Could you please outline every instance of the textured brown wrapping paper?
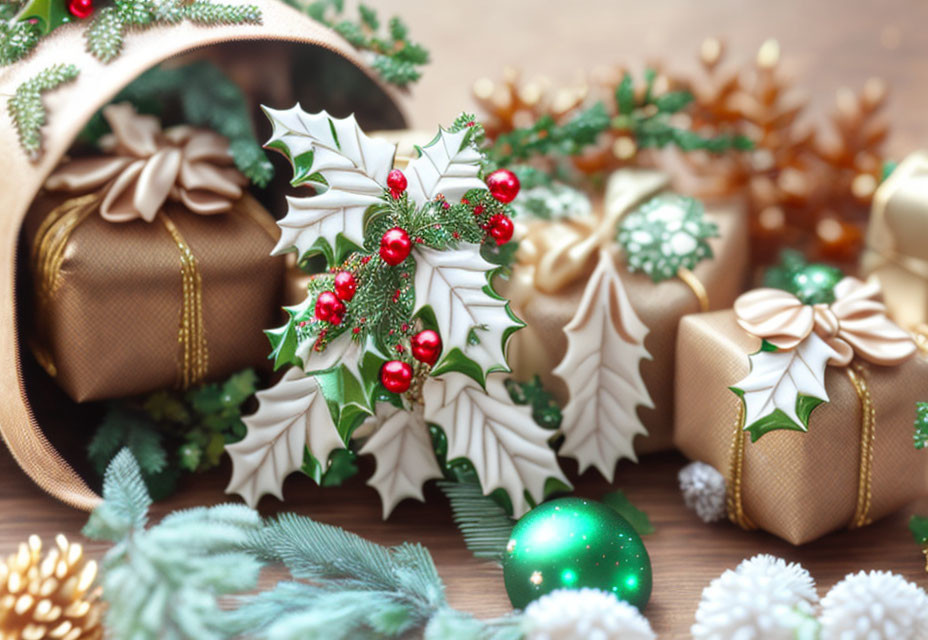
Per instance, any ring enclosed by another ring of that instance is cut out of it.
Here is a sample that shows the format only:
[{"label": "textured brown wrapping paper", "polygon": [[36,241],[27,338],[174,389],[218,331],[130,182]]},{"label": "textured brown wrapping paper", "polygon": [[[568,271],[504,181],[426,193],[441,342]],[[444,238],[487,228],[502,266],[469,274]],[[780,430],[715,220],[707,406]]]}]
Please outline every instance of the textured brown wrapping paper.
[{"label": "textured brown wrapping paper", "polygon": [[[743,509],[758,527],[795,544],[802,544],[849,525],[857,505],[860,458],[861,408],[859,397],[844,368],[827,367],[825,383],[831,400],[812,411],[808,433],[781,430],[768,433],[755,442],[745,441],[742,481]],[[728,388],[749,373],[748,354],[758,350],[760,341],[746,334],[736,323],[732,310],[687,316],[680,323],[677,350],[675,444],[689,459],[704,461],[728,476],[740,399]],[[866,364],[865,373],[875,410],[875,434],[872,456],[872,501],[869,514],[873,521],[889,514],[925,493],[928,483],[928,452],[915,450],[912,438],[916,402],[923,400],[928,381],[928,360],[919,355],[894,368]]]},{"label": "textured brown wrapping paper", "polygon": [[[119,224],[107,222],[94,212],[72,231],[66,247],[57,290],[38,311],[32,338],[41,361],[50,358],[57,383],[77,402],[127,396],[177,386],[181,360],[179,332],[183,292],[180,250],[163,224],[138,220]],[[283,259],[268,257],[277,239],[273,218],[247,195],[229,213],[211,216],[193,215],[178,204],[169,203],[164,209],[197,259],[202,281],[202,303],[208,359],[206,380],[216,380],[248,366],[259,366],[267,361],[268,343],[262,331],[276,323],[283,275]],[[26,241],[32,248],[39,223],[55,204],[65,199],[40,198],[25,222]]]},{"label": "textured brown wrapping paper", "polygon": [[[655,408],[638,407],[638,414],[650,435],[636,438],[634,445],[638,454],[672,448],[674,394],[673,387],[677,326],[681,316],[700,311],[699,300],[689,287],[677,278],[656,284],[645,274],[629,274],[620,255],[618,267],[633,306],[640,318],[650,330],[644,342],[653,359],[641,362],[641,371]],[[516,378],[524,381],[539,373],[545,386],[563,404],[567,399],[567,386],[551,372],[566,354],[567,342],[563,329],[576,311],[586,283],[583,279],[570,285],[556,295],[534,292],[531,298],[520,303],[513,301],[513,310],[528,325],[513,335],[509,345],[509,360]],[[709,240],[715,257],[697,265],[693,272],[707,290],[711,309],[729,308],[742,290],[747,264],[746,224],[740,208],[732,207],[707,207],[706,218],[718,224],[720,237]],[[498,279],[495,284],[501,295],[508,297],[511,283]]]},{"label": "textured brown wrapping paper", "polygon": [[892,317],[903,327],[911,329],[928,322],[928,152],[920,151],[910,155],[900,164],[876,192],[867,234],[867,249],[862,258],[861,268],[864,276],[875,275],[879,278],[883,291],[883,297]]}]

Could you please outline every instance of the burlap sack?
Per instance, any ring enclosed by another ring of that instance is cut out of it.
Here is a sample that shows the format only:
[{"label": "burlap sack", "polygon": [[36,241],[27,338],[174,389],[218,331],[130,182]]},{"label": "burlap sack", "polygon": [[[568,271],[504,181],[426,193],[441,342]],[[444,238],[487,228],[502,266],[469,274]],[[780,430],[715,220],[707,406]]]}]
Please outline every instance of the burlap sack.
[{"label": "burlap sack", "polygon": [[0,235],[4,240],[0,273],[0,299],[7,301],[0,309],[0,433],[19,464],[41,488],[70,505],[89,510],[100,500],[47,440],[28,403],[22,374],[19,332],[16,322],[18,300],[15,260],[20,229],[25,216],[50,172],[61,160],[86,122],[124,86],[149,68],[169,58],[208,46],[251,41],[285,42],[324,48],[347,60],[369,75],[373,83],[395,100],[400,96],[383,86],[346,40],[277,0],[252,0],[262,11],[262,25],[225,25],[206,28],[187,23],[153,28],[129,35],[120,57],[105,65],[85,51],[83,29],[76,25],[61,27],[45,38],[29,57],[3,70],[0,79],[0,93],[11,95],[19,85],[51,65],[65,62],[77,64],[81,72],[77,80],[49,93],[42,99],[51,116],[43,129],[44,151],[39,162],[30,162],[19,146],[15,130],[9,118],[0,118],[0,173]]},{"label": "burlap sack", "polygon": [[[620,254],[617,265],[636,313],[650,330],[644,344],[653,359],[641,362],[642,375],[655,408],[638,407],[638,414],[650,435],[634,439],[635,451],[640,454],[672,448],[674,397],[673,386],[677,328],[681,316],[701,311],[700,301],[692,288],[677,278],[655,284],[645,273],[630,274]],[[562,404],[567,401],[567,386],[552,371],[566,354],[567,342],[563,329],[575,313],[594,262],[580,266],[587,274],[553,294],[538,290],[532,280],[534,265],[525,263],[520,251],[520,263],[515,265],[510,281],[498,280],[495,285],[502,295],[511,299],[513,311],[528,325],[513,335],[509,348],[509,358],[515,378],[525,381],[538,373],[546,386]],[[692,272],[706,290],[709,309],[729,308],[743,288],[748,259],[746,222],[742,211],[734,205],[707,207],[706,218],[718,224],[720,237],[709,240],[715,258],[700,262]],[[653,188],[643,190],[638,197],[622,201],[621,194],[607,191],[605,209],[618,206],[626,213],[670,185],[666,179],[658,179]],[[626,172],[645,180],[654,180],[655,171]],[[559,224],[533,220],[529,226],[546,226]],[[566,232],[563,239],[568,240],[575,234]],[[587,232],[581,223],[580,233]]]},{"label": "burlap sack", "polygon": [[[738,326],[732,310],[683,317],[679,327],[676,378],[676,406],[674,443],[688,458],[708,463],[726,475],[731,496],[736,486],[740,486],[742,509],[747,521],[792,543],[800,545],[852,524],[859,510],[868,522],[889,515],[928,490],[928,452],[915,450],[912,438],[916,401],[923,401],[928,383],[928,359],[920,354],[893,368],[866,364],[861,372],[876,413],[870,454],[862,437],[862,400],[845,367],[827,367],[825,382],[830,400],[812,411],[808,432],[780,430],[769,432],[753,443],[740,428],[740,399],[728,388],[746,376],[749,370],[748,354],[757,351],[761,343]],[[737,473],[736,437],[744,444],[741,474]],[[857,359],[850,367],[861,366]]]}]

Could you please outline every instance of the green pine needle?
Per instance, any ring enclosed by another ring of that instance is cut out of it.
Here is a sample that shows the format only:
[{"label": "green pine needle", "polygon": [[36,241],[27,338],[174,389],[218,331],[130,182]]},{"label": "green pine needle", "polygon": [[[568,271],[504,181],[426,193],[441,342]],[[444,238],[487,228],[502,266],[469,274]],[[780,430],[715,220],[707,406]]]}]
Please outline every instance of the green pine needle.
[{"label": "green pine needle", "polygon": [[497,561],[501,561],[516,521],[507,514],[504,508],[489,496],[485,496],[477,483],[440,481],[438,485],[450,502],[454,520],[461,532],[466,545],[475,557]]},{"label": "green pine needle", "polygon": [[31,159],[36,159],[40,153],[42,141],[41,128],[46,123],[46,111],[42,101],[42,94],[76,78],[79,72],[74,64],[59,64],[46,68],[34,77],[20,85],[8,102],[8,112],[14,123],[21,146]]},{"label": "green pine needle", "polygon": [[928,443],[928,402],[920,402],[916,404],[916,410],[915,431],[913,436],[915,448],[920,450],[925,448]]},{"label": "green pine needle", "polygon": [[184,16],[193,23],[208,25],[229,24],[262,24],[262,11],[255,5],[225,5],[217,4],[204,0],[198,0],[187,5]]}]

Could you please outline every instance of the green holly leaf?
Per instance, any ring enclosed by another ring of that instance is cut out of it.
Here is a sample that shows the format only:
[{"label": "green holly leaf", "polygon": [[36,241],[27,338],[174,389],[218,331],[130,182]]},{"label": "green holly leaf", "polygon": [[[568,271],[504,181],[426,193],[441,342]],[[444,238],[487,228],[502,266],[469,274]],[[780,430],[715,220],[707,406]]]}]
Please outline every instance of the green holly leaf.
[{"label": "green holly leaf", "polygon": [[225,408],[236,409],[255,393],[258,380],[258,376],[253,369],[246,369],[231,376],[222,386],[222,400]]},{"label": "green holly leaf", "polygon": [[74,18],[68,10],[66,0],[29,0],[14,20],[18,22],[25,22],[35,19],[42,35],[46,35],[59,26],[72,22]]},{"label": "green holly leaf", "polygon": [[182,425],[189,425],[192,419],[187,407],[177,393],[166,390],[162,390],[151,394],[144,401],[143,408],[154,422],[170,422]]},{"label": "green holly leaf", "polygon": [[181,446],[178,452],[178,458],[181,468],[194,473],[199,467],[203,452],[200,446],[193,442],[188,442]]},{"label": "green holly leaf", "polygon": [[349,449],[336,449],[330,455],[329,467],[323,475],[321,484],[325,487],[332,487],[341,486],[344,482],[358,473],[357,460],[357,455]]},{"label": "green holly leaf", "polygon": [[920,545],[928,545],[928,517],[916,515],[913,515],[910,519],[909,524],[909,528],[916,542]]},{"label": "green holly leaf", "polygon": [[[763,418],[756,421],[745,429],[751,436],[751,441],[755,442],[765,434],[775,430],[782,429],[804,432],[808,431],[809,420],[813,410],[823,403],[821,399],[800,394],[797,398],[796,405],[796,412],[802,424],[798,424],[778,408]],[[729,387],[734,393],[743,399],[744,393],[740,388]]]},{"label": "green holly leaf", "polygon": [[203,459],[199,467],[199,471],[203,471],[214,468],[219,465],[220,461],[225,449],[226,439],[222,433],[215,433],[210,438],[204,452]]},{"label": "green holly leaf", "polygon": [[916,409],[915,432],[913,436],[914,444],[915,448],[920,450],[924,448],[928,445],[928,402],[917,402]]},{"label": "green holly leaf", "polygon": [[636,104],[634,93],[634,83],[631,74],[626,73],[616,90],[615,95],[616,101],[620,114],[624,115],[628,115],[632,114],[635,108]]},{"label": "green holly leaf", "polygon": [[642,536],[651,534],[655,532],[655,528],[646,513],[640,510],[631,503],[622,491],[616,491],[605,495],[602,500],[604,504],[610,507],[629,522],[638,534]]},{"label": "green holly leaf", "polygon": [[202,416],[206,416],[221,412],[224,406],[222,389],[216,384],[208,384],[188,391],[186,395],[186,399],[197,413]]},{"label": "green holly leaf", "polygon": [[519,382],[513,379],[507,379],[504,383],[514,404],[531,405],[535,422],[544,428],[555,430],[559,428],[562,420],[562,411],[552,396],[543,386],[539,376],[535,375],[532,380],[525,382]]}]

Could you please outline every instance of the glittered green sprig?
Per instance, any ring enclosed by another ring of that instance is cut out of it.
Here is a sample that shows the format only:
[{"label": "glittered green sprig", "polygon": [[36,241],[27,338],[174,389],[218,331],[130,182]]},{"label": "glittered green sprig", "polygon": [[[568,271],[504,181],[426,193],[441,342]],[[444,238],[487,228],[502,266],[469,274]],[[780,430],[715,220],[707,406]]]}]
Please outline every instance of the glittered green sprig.
[{"label": "glittered green sprig", "polygon": [[8,102],[8,112],[15,126],[20,144],[31,159],[37,158],[40,153],[42,144],[41,127],[45,124],[47,116],[42,100],[43,94],[75,79],[79,73],[78,68],[72,64],[58,64],[47,68],[18,87]]},{"label": "glittered green sprig", "polygon": [[915,448],[920,450],[928,446],[928,402],[918,402],[916,405],[916,417],[914,425],[915,429],[913,437]]},{"label": "glittered green sprig", "polygon": [[703,205],[696,199],[675,194],[662,194],[651,199],[623,218],[620,224],[617,240],[624,250],[629,269],[633,272],[643,272],[656,283],[675,277],[681,268],[692,269],[702,260],[711,258],[713,253],[706,239],[718,236],[717,224],[704,219]]}]

